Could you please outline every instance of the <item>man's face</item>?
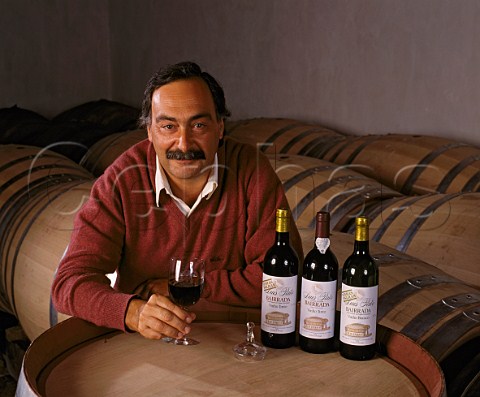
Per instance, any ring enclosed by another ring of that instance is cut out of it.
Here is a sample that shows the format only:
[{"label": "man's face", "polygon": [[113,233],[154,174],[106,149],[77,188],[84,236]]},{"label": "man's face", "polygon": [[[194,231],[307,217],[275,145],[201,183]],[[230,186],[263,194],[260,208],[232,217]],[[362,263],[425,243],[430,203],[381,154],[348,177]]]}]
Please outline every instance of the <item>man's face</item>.
[{"label": "man's face", "polygon": [[217,120],[213,98],[207,85],[201,78],[189,78],[167,84],[155,90],[152,96],[152,112],[151,123],[148,129],[148,138],[153,144],[161,165],[171,182],[184,185],[186,182],[204,179],[208,176],[220,140],[223,136],[224,128],[223,120]]}]

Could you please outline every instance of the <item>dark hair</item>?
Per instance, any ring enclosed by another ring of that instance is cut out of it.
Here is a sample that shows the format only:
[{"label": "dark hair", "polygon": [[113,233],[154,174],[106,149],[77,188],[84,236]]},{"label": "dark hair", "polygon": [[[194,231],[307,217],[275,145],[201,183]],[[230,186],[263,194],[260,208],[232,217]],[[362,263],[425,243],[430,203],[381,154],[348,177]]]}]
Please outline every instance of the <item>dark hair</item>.
[{"label": "dark hair", "polygon": [[139,128],[146,128],[151,122],[151,110],[152,96],[155,90],[162,86],[175,81],[189,78],[198,77],[205,81],[209,88],[212,95],[215,106],[217,118],[225,119],[230,116],[230,112],[227,108],[223,89],[220,85],[210,74],[203,72],[199,66],[193,62],[181,62],[161,69],[152,76],[148,82],[145,90],[139,122]]}]

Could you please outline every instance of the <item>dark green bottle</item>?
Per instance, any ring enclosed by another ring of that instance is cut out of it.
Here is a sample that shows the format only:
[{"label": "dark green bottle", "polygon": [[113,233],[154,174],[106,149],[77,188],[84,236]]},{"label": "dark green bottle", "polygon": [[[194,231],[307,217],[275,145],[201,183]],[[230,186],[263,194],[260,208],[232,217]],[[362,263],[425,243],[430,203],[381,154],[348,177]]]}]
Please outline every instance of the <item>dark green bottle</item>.
[{"label": "dark green bottle", "polygon": [[290,213],[287,209],[277,209],[276,216],[276,237],[275,242],[265,255],[263,266],[261,321],[261,341],[265,346],[279,349],[291,347],[295,344],[296,334],[296,313],[297,295],[298,257],[294,249],[290,246],[289,235]]},{"label": "dark green bottle", "polygon": [[341,309],[339,339],[339,351],[344,358],[355,360],[367,360],[374,357],[376,350],[376,333],[378,292],[379,274],[378,267],[369,252],[369,226],[367,217],[362,216],[356,218],[355,239],[353,252],[345,262],[342,273]]},{"label": "dark green bottle", "polygon": [[338,265],[337,259],[330,247],[330,214],[326,212],[318,212],[316,216],[315,244],[311,251],[306,255],[303,265],[302,280],[300,299],[299,343],[302,350],[312,353],[324,353],[332,351],[334,347],[336,303]]}]

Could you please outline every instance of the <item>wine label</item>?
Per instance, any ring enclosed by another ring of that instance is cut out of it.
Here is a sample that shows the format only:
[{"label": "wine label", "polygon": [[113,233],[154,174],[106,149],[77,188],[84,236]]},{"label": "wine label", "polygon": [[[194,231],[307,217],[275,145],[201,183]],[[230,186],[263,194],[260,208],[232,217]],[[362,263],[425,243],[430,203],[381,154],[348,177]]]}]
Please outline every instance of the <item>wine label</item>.
[{"label": "wine label", "polygon": [[287,334],[295,331],[297,284],[297,276],[287,277],[276,277],[263,273],[262,290],[261,321],[261,329],[267,332],[279,334]]},{"label": "wine label", "polygon": [[342,283],[341,302],[340,333],[340,341],[347,344],[358,346],[370,345],[375,343],[376,333],[377,312],[378,292],[378,286],[368,287],[354,287]]},{"label": "wine label", "polygon": [[313,281],[302,278],[300,320],[299,332],[302,336],[314,339],[328,339],[334,337],[336,298],[336,289],[337,281],[323,282]]}]

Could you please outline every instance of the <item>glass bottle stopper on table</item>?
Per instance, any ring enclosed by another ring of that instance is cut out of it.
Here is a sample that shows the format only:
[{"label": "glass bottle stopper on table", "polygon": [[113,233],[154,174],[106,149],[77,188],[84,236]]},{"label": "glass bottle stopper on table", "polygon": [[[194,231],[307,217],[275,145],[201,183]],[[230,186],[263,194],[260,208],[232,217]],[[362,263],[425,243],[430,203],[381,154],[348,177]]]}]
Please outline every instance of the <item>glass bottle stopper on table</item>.
[{"label": "glass bottle stopper on table", "polygon": [[253,322],[248,322],[246,325],[247,329],[246,340],[234,346],[233,350],[236,358],[240,360],[245,362],[249,362],[260,361],[264,359],[266,352],[266,348],[263,346],[255,342],[254,334],[253,330],[255,325]]}]

